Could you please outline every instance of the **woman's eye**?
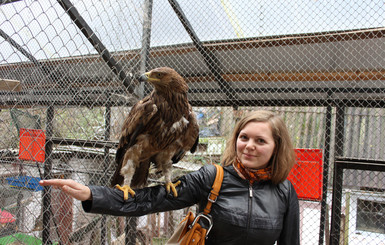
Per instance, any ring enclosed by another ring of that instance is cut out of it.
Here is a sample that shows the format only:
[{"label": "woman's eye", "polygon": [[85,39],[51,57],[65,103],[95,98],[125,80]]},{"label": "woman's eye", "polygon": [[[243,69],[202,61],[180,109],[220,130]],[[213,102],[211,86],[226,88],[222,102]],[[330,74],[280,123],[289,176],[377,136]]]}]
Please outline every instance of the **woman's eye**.
[{"label": "woman's eye", "polygon": [[267,142],[263,139],[258,139],[257,142],[260,143],[264,143]]},{"label": "woman's eye", "polygon": [[244,140],[248,138],[244,135],[240,135],[239,138],[242,140]]}]

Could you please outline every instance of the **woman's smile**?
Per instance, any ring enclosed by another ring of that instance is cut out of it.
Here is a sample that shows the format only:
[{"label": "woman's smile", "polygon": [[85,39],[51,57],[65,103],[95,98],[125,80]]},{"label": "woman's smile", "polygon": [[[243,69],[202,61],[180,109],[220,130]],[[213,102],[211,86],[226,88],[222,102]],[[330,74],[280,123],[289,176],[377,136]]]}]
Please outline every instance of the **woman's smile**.
[{"label": "woman's smile", "polygon": [[257,156],[247,153],[243,153],[244,157],[247,158],[253,158]]}]

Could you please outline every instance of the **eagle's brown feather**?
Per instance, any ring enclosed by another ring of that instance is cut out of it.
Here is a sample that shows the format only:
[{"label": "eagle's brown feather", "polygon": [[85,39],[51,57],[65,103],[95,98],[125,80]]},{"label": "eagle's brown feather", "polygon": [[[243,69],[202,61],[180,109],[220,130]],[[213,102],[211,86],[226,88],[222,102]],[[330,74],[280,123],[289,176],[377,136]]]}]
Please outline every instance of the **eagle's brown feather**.
[{"label": "eagle's brown feather", "polygon": [[170,182],[172,162],[181,160],[187,151],[195,151],[198,140],[199,129],[196,118],[188,101],[187,96],[188,87],[184,80],[177,72],[170,68],[166,67],[161,67],[146,73],[149,81],[154,86],[154,90],[150,94],[133,106],[128,116],[125,120],[122,129],[116,156],[116,161],[117,167],[111,183],[112,185],[121,184],[131,185],[131,187],[142,187],[146,185],[150,164],[151,162],[164,173],[166,182]]}]

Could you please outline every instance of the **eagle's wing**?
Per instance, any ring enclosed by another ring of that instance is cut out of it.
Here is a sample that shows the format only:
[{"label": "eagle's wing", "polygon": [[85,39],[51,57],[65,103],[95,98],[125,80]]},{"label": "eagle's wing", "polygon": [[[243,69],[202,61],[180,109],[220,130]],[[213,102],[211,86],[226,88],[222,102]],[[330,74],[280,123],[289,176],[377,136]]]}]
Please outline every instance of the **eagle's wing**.
[{"label": "eagle's wing", "polygon": [[157,107],[152,100],[150,96],[148,96],[134,105],[134,106],[131,110],[124,123],[122,129],[121,136],[118,149],[126,145],[129,147],[136,143],[136,137],[143,131],[143,127],[150,121],[157,111]]},{"label": "eagle's wing", "polygon": [[192,153],[194,153],[195,152],[198,146],[199,140],[199,128],[195,114],[195,113],[192,112],[191,105],[190,108],[190,112],[188,118],[188,126],[185,132],[181,137],[182,145],[181,149],[172,157],[172,162],[175,163],[179,162],[184,156],[188,150]]},{"label": "eagle's wing", "polygon": [[146,125],[152,118],[156,114],[157,110],[156,106],[149,95],[142,100],[135,104],[131,110],[124,123],[122,129],[118,147],[116,154],[116,160],[115,158],[117,164],[115,172],[112,178],[111,185],[122,184],[124,177],[120,173],[120,169],[122,168],[123,160],[125,153],[127,149],[134,145],[138,136],[142,133]]}]

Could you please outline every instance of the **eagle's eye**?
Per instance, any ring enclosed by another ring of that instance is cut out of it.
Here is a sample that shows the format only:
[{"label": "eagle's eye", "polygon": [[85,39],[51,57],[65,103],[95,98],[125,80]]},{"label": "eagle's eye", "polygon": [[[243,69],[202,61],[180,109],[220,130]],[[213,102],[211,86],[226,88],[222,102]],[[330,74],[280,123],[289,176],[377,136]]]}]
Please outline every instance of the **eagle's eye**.
[{"label": "eagle's eye", "polygon": [[161,78],[162,77],[162,73],[157,73],[156,76],[157,78]]}]

